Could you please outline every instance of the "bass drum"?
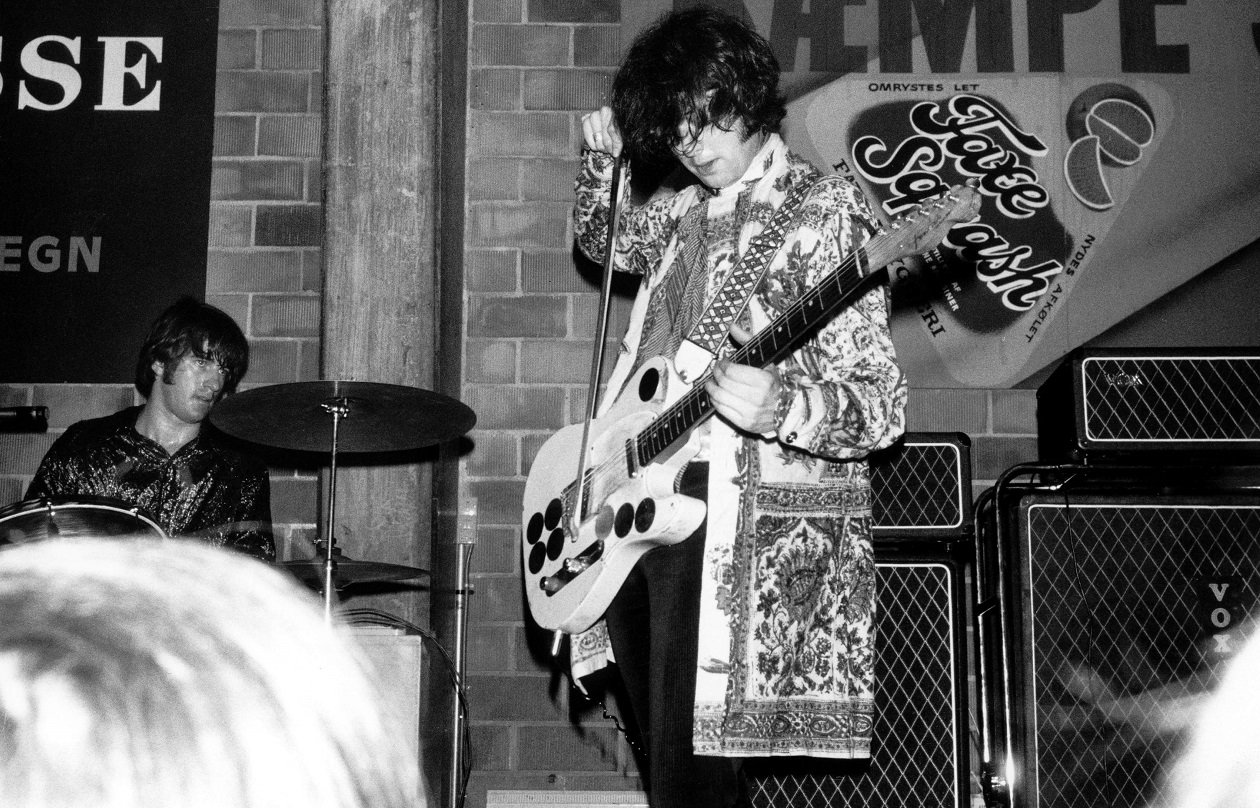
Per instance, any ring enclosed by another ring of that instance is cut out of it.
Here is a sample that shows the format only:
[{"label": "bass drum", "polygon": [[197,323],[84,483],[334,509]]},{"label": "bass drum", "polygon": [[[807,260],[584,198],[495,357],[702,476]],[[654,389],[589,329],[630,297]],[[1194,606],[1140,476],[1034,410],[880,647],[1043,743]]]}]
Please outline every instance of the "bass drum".
[{"label": "bass drum", "polygon": [[0,545],[25,543],[54,538],[93,538],[126,537],[168,538],[161,527],[139,509],[120,500],[105,497],[79,496],[38,498],[19,502],[0,510]]}]

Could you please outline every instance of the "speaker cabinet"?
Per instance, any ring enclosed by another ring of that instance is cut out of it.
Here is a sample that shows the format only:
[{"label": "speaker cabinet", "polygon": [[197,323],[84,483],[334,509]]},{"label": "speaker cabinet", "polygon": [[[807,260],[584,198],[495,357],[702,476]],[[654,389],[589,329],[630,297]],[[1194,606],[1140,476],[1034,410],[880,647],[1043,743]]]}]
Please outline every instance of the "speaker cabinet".
[{"label": "speaker cabinet", "polygon": [[1048,462],[1115,461],[1138,454],[1246,458],[1260,457],[1260,352],[1255,349],[1220,348],[1216,349],[1078,349],[1058,367],[1038,390],[1038,426],[1041,458]]},{"label": "speaker cabinet", "polygon": [[961,565],[949,558],[915,557],[877,549],[876,679],[875,712],[871,759],[858,761],[805,758],[754,758],[745,763],[755,808],[831,808],[835,806],[874,806],[903,805],[918,808],[960,808],[968,804],[969,772],[965,739],[967,710],[966,706],[965,625],[961,587]]},{"label": "speaker cabinet", "polygon": [[[1005,520],[1007,561],[1002,567],[1006,621],[1001,653],[988,656],[984,677],[1003,684],[983,687],[989,702],[985,711],[994,728],[995,768],[1005,778],[1010,804],[1022,808],[1143,808],[1155,802],[1187,719],[1186,696],[1207,690],[1213,672],[1241,641],[1240,624],[1260,595],[1260,492],[1088,491],[1068,495],[1030,489],[997,504],[995,518]],[[987,578],[994,567],[983,561],[981,577]]]},{"label": "speaker cabinet", "polygon": [[894,446],[871,455],[870,462],[874,499],[872,505],[872,527],[874,539],[885,542],[954,540],[972,533],[972,478],[969,437],[963,433],[909,432]]},{"label": "speaker cabinet", "polygon": [[428,670],[429,656],[424,653],[422,636],[388,629],[354,626],[351,631],[354,639],[364,653],[375,674],[378,686],[390,709],[399,717],[411,743],[422,773],[431,802],[435,802],[440,793],[450,740],[449,723],[444,717],[431,715],[430,705],[432,700],[427,688],[432,686],[433,677]]}]

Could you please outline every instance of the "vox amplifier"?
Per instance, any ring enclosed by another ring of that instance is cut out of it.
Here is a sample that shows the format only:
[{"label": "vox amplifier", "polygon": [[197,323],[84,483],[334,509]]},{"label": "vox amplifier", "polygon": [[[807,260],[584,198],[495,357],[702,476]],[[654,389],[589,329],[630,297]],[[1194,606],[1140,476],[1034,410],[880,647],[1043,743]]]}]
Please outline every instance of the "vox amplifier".
[{"label": "vox amplifier", "polygon": [[1086,462],[1134,453],[1155,452],[1240,458],[1260,456],[1260,349],[1223,348],[1219,349],[1083,349],[1072,353],[1038,389],[1038,426],[1041,458],[1050,462]]},{"label": "vox amplifier", "polygon": [[1007,527],[1010,559],[999,567],[982,563],[980,590],[987,596],[1006,592],[1005,630],[994,633],[991,616],[981,622],[979,646],[987,650],[982,679],[988,735],[995,738],[993,772],[1004,773],[1009,790],[1002,803],[1010,808],[1144,808],[1165,803],[1164,785],[1189,721],[1185,699],[1209,691],[1226,662],[1244,642],[1248,620],[1260,603],[1260,491],[1202,493],[1125,491],[1077,493],[1033,491],[978,512],[979,542],[985,546],[999,520]]},{"label": "vox amplifier", "polygon": [[949,540],[972,535],[972,478],[969,437],[963,433],[909,432],[894,446],[870,455],[873,494],[872,513],[873,537],[877,540],[928,540],[932,541]]}]

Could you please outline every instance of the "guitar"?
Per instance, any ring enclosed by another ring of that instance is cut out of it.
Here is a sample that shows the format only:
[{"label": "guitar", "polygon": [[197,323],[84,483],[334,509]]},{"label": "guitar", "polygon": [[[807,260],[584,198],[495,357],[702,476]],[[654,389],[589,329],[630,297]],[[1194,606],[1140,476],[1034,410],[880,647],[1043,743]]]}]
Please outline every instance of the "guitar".
[{"label": "guitar", "polygon": [[[654,357],[640,367],[605,414],[586,425],[578,423],[561,429],[541,447],[528,474],[523,500],[522,560],[528,604],[535,621],[543,628],[577,634],[593,625],[602,615],[639,557],[654,547],[679,543],[697,528],[706,514],[705,502],[676,493],[674,482],[699,449],[692,429],[715,412],[704,388],[708,373],[689,385],[681,380],[667,357]],[[974,219],[979,207],[979,195],[971,186],[956,186],[949,193],[905,216],[844,259],[838,267],[731,355],[732,361],[762,368],[781,360],[802,344],[813,330],[885,278],[888,263],[934,248],[953,224]],[[586,433],[591,437],[580,492],[575,479]]]}]

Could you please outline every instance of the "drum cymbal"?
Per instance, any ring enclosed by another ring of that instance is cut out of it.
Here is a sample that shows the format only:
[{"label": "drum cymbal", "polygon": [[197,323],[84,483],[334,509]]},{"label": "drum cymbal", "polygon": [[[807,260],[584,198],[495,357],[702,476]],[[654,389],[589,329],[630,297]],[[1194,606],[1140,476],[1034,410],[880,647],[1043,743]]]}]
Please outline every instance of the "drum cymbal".
[{"label": "drum cymbal", "polygon": [[316,452],[332,452],[333,408],[343,412],[337,430],[337,452],[383,452],[421,448],[457,437],[471,429],[477,418],[471,409],[459,401],[435,392],[407,386],[355,381],[318,381],[280,384],[251,389],[222,399],[212,410],[209,421],[226,434],[255,443],[285,449]]},{"label": "drum cymbal", "polygon": [[[428,575],[428,571],[418,568],[400,565],[354,560],[334,555],[333,589],[339,590],[351,584],[367,582],[400,581],[409,580]],[[323,558],[315,557],[301,560],[282,562],[277,565],[287,570],[305,585],[317,590],[322,589],[325,575]]]}]

